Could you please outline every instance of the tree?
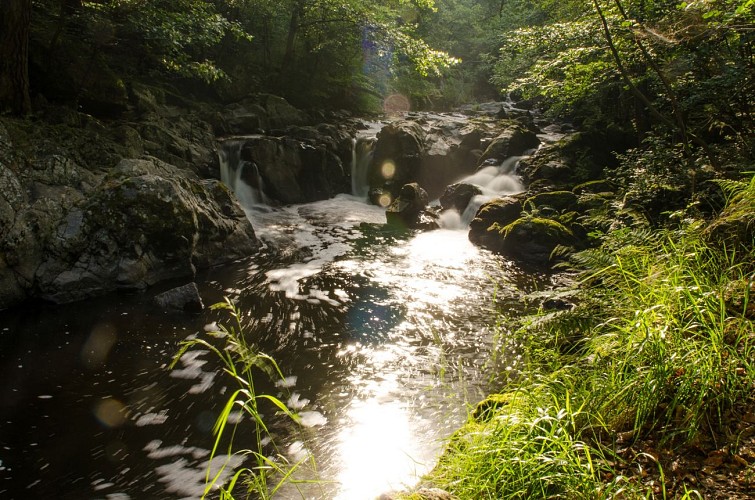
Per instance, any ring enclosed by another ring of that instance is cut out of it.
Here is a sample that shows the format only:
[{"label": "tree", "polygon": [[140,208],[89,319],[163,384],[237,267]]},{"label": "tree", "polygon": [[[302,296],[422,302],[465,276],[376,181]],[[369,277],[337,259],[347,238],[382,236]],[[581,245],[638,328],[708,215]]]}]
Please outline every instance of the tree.
[{"label": "tree", "polygon": [[10,112],[16,114],[27,114],[31,112],[31,105],[29,91],[28,55],[29,51],[29,37],[31,17],[31,0],[0,0],[0,112]]}]

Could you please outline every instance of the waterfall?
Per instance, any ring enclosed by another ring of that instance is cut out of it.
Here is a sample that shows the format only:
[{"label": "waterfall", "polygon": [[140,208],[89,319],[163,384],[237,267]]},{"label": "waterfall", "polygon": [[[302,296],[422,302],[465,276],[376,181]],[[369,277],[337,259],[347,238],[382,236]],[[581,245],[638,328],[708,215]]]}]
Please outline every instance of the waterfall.
[{"label": "waterfall", "polygon": [[521,159],[526,156],[513,156],[504,160],[501,164],[482,167],[476,172],[458,181],[460,183],[477,185],[481,190],[483,194],[472,197],[464,211],[460,214],[454,209],[444,211],[441,215],[440,223],[443,228],[452,229],[466,229],[480,207],[486,202],[497,197],[518,193],[524,190],[524,186],[514,172]]},{"label": "waterfall", "polygon": [[[244,209],[250,209],[256,206],[267,205],[269,200],[264,194],[264,184],[257,165],[241,158],[241,153],[245,140],[229,140],[223,142],[218,152],[220,167],[221,179],[234,193]],[[251,184],[247,182],[250,177],[255,181]],[[248,169],[253,169],[251,173]]]},{"label": "waterfall", "polygon": [[358,132],[356,137],[352,141],[351,178],[351,194],[356,197],[361,198],[366,200],[369,191],[368,176],[368,169],[373,157],[377,141],[377,136],[385,123],[380,122],[362,121],[361,123],[364,128]]},{"label": "waterfall", "polygon": [[368,168],[373,157],[376,141],[376,137],[359,137],[354,140],[354,144],[352,156],[351,174],[352,190],[352,195],[361,198],[367,198],[369,188],[367,176],[368,176]]}]

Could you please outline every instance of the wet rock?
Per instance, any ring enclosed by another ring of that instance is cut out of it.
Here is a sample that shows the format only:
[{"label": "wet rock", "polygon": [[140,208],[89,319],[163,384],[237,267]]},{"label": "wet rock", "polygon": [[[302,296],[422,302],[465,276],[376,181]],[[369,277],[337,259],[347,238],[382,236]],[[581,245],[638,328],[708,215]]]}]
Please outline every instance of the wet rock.
[{"label": "wet rock", "polygon": [[350,191],[350,182],[341,159],[328,144],[330,139],[323,138],[306,142],[287,137],[260,136],[246,139],[241,149],[241,159],[251,166],[247,174],[260,177],[246,181],[250,183],[258,183],[268,198],[284,204],[301,203],[327,199],[338,193]]},{"label": "wet rock", "polygon": [[377,190],[390,195],[391,199],[395,199],[404,184],[418,181],[421,168],[424,149],[425,132],[417,122],[402,120],[387,125],[378,133],[377,140],[372,160],[368,168],[368,182],[370,190]]},{"label": "wet rock", "polygon": [[420,187],[417,183],[410,183],[403,186],[398,197],[394,200],[386,210],[386,218],[389,225],[401,228],[426,230],[435,229],[439,227],[437,215],[427,210],[426,206],[429,200],[426,191]]},{"label": "wet rock", "polygon": [[169,310],[175,310],[187,312],[199,312],[205,308],[195,281],[191,283],[168,290],[155,296],[154,301],[161,308]]},{"label": "wet rock", "polygon": [[442,209],[445,210],[454,209],[461,213],[462,213],[469,203],[471,199],[482,194],[482,190],[476,185],[464,183],[458,183],[448,186],[439,199]]},{"label": "wet rock", "polygon": [[479,166],[486,160],[491,158],[496,160],[500,163],[507,158],[513,156],[519,156],[528,150],[537,147],[540,142],[536,134],[517,123],[514,123],[496,137],[488,146],[478,161]]},{"label": "wet rock", "polygon": [[497,224],[497,227],[504,227],[515,221],[521,216],[522,210],[522,201],[517,197],[510,196],[492,200],[483,204],[480,208],[470,224],[469,239],[473,244],[496,251],[499,249],[501,238],[497,231],[489,231],[490,228]]},{"label": "wet rock", "polygon": [[576,244],[573,232],[555,220],[533,217],[520,219],[504,227],[493,226],[487,230],[491,233],[497,233],[500,239],[497,245],[497,251],[505,255],[521,262],[539,265],[547,265],[550,261],[553,250],[558,246],[568,246]]}]

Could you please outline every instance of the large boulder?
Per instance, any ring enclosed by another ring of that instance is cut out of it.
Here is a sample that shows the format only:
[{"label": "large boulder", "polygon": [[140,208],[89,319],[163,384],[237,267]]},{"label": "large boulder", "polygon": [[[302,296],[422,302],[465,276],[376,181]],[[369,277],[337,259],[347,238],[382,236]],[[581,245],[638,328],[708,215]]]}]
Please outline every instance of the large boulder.
[{"label": "large boulder", "polygon": [[256,251],[258,244],[250,223],[230,191],[216,179],[202,180],[193,173],[152,158],[123,160],[105,176],[95,174],[64,157],[54,155],[37,159],[19,175],[15,173],[24,160],[17,158],[10,164],[0,163],[0,260],[0,308],[6,308],[30,297],[37,297],[60,303],[78,300],[118,289],[144,288],[165,279],[193,275],[196,269],[239,259]]},{"label": "large boulder", "polygon": [[447,187],[439,199],[442,210],[456,209],[459,213],[463,213],[469,203],[474,197],[482,194],[482,190],[476,185],[465,183],[456,183]]},{"label": "large boulder", "polygon": [[249,171],[259,176],[259,180],[251,180],[259,184],[268,198],[284,204],[292,204],[327,199],[341,192],[350,191],[350,184],[347,172],[340,157],[323,141],[303,141],[286,137],[257,136],[246,139],[241,148],[240,159],[255,167]]},{"label": "large boulder", "polygon": [[496,137],[487,147],[482,155],[478,160],[478,165],[482,165],[486,160],[491,159],[495,160],[499,163],[512,156],[518,156],[522,155],[528,150],[538,146],[540,142],[537,136],[534,132],[515,122],[514,122]]},{"label": "large boulder", "polygon": [[496,233],[500,239],[496,251],[520,262],[537,265],[545,265],[549,263],[554,249],[558,246],[570,246],[575,244],[576,240],[573,232],[555,220],[533,217],[526,217],[518,220],[504,227],[495,225],[487,230],[491,233]]},{"label": "large boulder", "polygon": [[524,206],[529,208],[533,208],[539,211],[547,210],[553,212],[561,213],[576,210],[578,203],[578,197],[572,191],[551,191],[541,193],[531,196],[525,201]]},{"label": "large boulder", "polygon": [[387,196],[391,201],[397,197],[400,191],[405,184],[417,181],[422,164],[422,157],[425,145],[425,132],[417,122],[402,120],[387,125],[378,133],[377,140],[372,160],[368,168],[368,182],[374,203],[379,202],[382,197]]},{"label": "large boulder", "polygon": [[482,128],[451,117],[440,117],[430,126],[425,138],[425,149],[422,155],[421,167],[416,180],[427,190],[430,197],[435,198],[440,195],[448,184],[476,171],[483,132]]},{"label": "large boulder", "polygon": [[482,205],[477,212],[474,218],[470,223],[469,239],[473,244],[496,251],[500,249],[500,236],[497,231],[488,231],[492,226],[504,227],[519,219],[522,213],[522,202],[519,197],[509,196],[508,197],[498,198],[487,202]]},{"label": "large boulder", "polygon": [[400,228],[411,229],[421,229],[425,230],[436,229],[439,227],[437,215],[427,210],[428,196],[425,190],[416,183],[410,183],[403,186],[398,197],[390,204],[386,210],[386,218],[389,225]]}]

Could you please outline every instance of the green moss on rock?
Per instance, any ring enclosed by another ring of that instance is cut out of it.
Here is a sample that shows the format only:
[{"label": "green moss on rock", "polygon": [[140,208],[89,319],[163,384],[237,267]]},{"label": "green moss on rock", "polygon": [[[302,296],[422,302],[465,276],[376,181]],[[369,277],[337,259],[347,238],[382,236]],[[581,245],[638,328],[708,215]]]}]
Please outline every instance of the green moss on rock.
[{"label": "green moss on rock", "polygon": [[576,195],[570,191],[554,191],[550,192],[546,192],[535,195],[527,199],[524,205],[526,207],[533,207],[538,209],[549,208],[559,212],[563,212],[572,210],[576,208],[578,199]]}]

